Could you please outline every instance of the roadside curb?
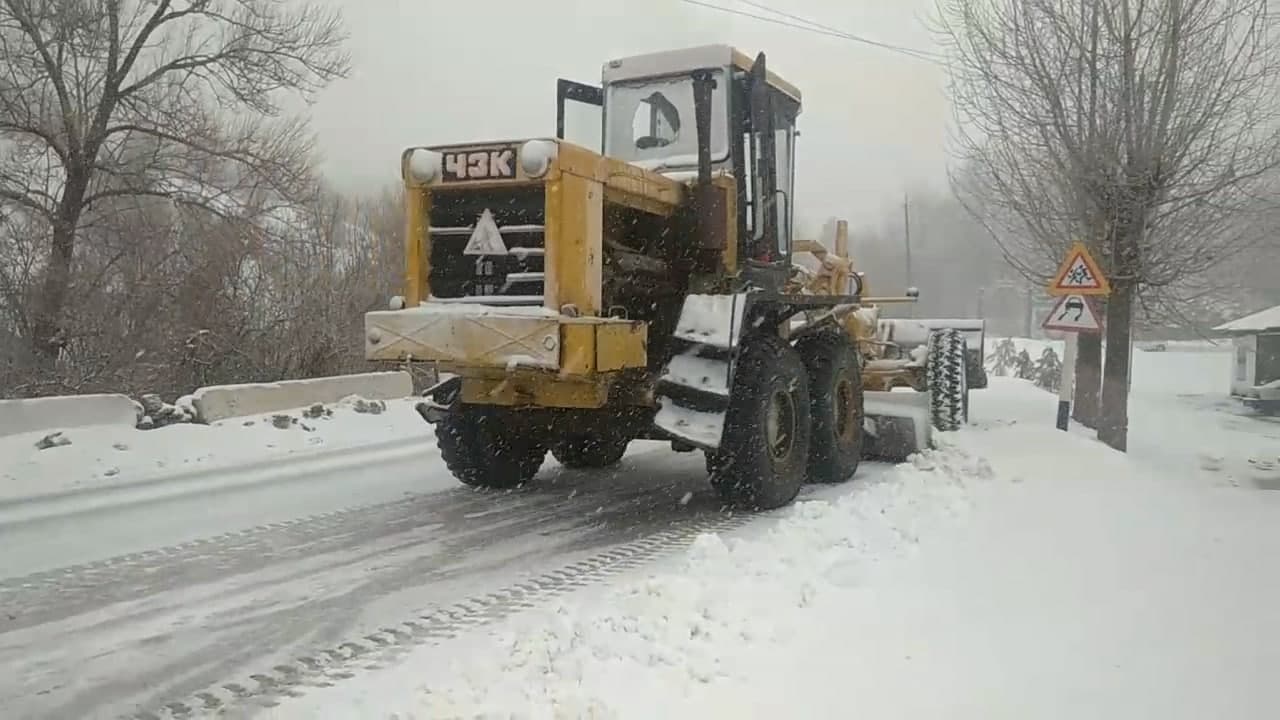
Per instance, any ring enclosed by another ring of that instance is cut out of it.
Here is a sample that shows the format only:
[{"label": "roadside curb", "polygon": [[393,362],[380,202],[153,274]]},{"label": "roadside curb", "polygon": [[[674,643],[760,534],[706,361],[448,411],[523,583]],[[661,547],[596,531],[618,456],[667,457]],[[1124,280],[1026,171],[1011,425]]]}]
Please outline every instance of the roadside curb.
[{"label": "roadside curb", "polygon": [[138,504],[205,492],[252,485],[324,469],[328,471],[351,469],[372,462],[389,460],[421,453],[435,452],[434,438],[428,435],[403,437],[343,448],[335,448],[236,464],[185,471],[165,476],[147,478],[100,487],[63,491],[0,501],[0,527],[18,525],[122,506]]}]

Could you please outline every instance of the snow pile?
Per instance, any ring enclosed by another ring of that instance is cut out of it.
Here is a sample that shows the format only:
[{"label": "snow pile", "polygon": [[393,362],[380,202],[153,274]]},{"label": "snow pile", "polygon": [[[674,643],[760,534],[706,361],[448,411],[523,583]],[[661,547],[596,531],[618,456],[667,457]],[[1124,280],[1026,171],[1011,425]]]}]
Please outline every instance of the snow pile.
[{"label": "snow pile", "polygon": [[[49,431],[29,432],[0,438],[0,500],[98,488],[216,469],[230,469],[286,457],[304,458],[321,451],[354,448],[399,438],[428,441],[430,434],[413,407],[414,399],[386,401],[349,397],[334,405],[315,405],[283,412],[219,421],[209,425],[181,423],[146,431],[119,425],[64,429],[51,438]],[[183,402],[164,407],[182,408]]]},{"label": "snow pile", "polygon": [[153,429],[170,425],[195,422],[197,417],[193,396],[187,395],[180,398],[174,403],[166,403],[158,394],[142,394],[137,402],[138,420],[137,425],[138,429]]}]

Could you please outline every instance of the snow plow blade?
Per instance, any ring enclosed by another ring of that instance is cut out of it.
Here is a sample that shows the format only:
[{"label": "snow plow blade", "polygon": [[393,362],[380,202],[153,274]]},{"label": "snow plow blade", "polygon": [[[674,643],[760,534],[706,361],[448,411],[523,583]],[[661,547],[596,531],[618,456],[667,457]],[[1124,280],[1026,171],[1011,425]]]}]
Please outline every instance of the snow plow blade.
[{"label": "snow plow blade", "polygon": [[931,441],[930,395],[926,392],[864,391],[864,429],[867,433],[863,454],[872,459],[894,462],[903,462],[913,454],[929,448]]},{"label": "snow plow blade", "polygon": [[927,345],[931,333],[938,330],[957,329],[964,337],[967,351],[968,385],[970,389],[984,389],[987,385],[987,377],[984,371],[985,349],[985,320],[968,318],[950,319],[928,318],[897,318],[879,320],[881,339],[894,344],[904,356],[916,347]]}]

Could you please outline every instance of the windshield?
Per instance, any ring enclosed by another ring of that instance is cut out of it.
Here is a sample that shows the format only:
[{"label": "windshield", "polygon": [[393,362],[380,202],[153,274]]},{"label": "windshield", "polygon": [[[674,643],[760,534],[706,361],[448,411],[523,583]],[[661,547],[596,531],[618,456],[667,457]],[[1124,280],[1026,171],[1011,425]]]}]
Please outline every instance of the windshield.
[{"label": "windshield", "polygon": [[[608,87],[606,99],[608,122],[605,150],[607,155],[648,167],[671,167],[696,165],[697,151],[692,78],[680,76],[663,79],[649,79],[613,84]],[[727,93],[724,86],[723,72],[718,71],[714,73],[717,81],[712,100],[711,129],[711,153],[714,161],[727,155]]]}]

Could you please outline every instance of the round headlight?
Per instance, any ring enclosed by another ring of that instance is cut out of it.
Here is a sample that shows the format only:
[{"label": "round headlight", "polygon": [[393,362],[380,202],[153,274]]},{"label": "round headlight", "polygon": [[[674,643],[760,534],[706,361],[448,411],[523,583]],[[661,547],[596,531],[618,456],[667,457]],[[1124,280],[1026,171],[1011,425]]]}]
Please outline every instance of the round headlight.
[{"label": "round headlight", "polygon": [[558,155],[558,143],[546,140],[529,140],[520,149],[520,165],[525,174],[529,177],[540,177],[548,171],[551,163]]},{"label": "round headlight", "polygon": [[423,148],[415,148],[410,155],[408,165],[409,175],[415,181],[421,183],[428,183],[439,177],[442,166],[442,154]]}]

